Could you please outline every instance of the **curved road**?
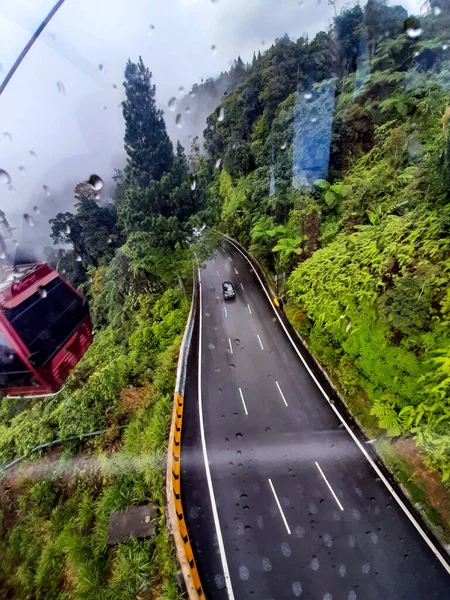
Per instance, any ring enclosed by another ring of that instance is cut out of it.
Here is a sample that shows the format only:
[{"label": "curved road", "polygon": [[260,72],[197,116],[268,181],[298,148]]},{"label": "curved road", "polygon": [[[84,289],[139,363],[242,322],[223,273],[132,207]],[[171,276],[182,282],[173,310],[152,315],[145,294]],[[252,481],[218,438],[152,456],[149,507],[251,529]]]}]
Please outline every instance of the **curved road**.
[{"label": "curved road", "polygon": [[[301,597],[320,600],[431,599],[447,600],[450,596],[450,576],[427,543],[426,534],[417,530],[332,408],[290,342],[248,260],[228,241],[202,269],[199,315],[188,364],[182,446],[182,496],[188,527],[207,598],[268,600]],[[230,279],[238,292],[236,301],[223,302],[220,283]]]}]

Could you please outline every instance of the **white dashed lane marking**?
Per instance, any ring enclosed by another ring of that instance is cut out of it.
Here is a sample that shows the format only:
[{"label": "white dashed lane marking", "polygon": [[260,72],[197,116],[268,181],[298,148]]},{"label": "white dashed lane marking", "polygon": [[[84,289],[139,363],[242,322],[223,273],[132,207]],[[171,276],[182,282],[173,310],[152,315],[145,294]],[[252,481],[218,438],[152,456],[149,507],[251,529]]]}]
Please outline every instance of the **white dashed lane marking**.
[{"label": "white dashed lane marking", "polygon": [[332,494],[338,505],[342,512],[344,509],[333,489],[331,485],[328,481],[326,477],[317,461],[315,461],[316,466],[318,469],[323,478]]},{"label": "white dashed lane marking", "polygon": [[285,526],[288,534],[290,535],[291,531],[288,524],[285,516],[278,498],[276,493],[272,482],[270,478],[269,477],[268,481],[276,501],[277,505],[282,517]]},{"label": "white dashed lane marking", "polygon": [[282,391],[278,382],[277,380],[275,383],[281,396],[286,407],[288,406],[288,404]]},{"label": "white dashed lane marking", "polygon": [[244,408],[246,415],[248,415],[248,412],[244,398],[241,388],[239,386],[239,391]]}]

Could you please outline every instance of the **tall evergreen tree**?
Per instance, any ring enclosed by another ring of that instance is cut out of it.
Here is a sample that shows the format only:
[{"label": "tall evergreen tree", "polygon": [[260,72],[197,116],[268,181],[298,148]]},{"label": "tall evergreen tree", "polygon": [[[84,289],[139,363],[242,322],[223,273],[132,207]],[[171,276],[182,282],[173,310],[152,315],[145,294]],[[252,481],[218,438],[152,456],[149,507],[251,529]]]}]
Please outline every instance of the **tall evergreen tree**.
[{"label": "tall evergreen tree", "polygon": [[103,259],[107,260],[112,258],[114,251],[123,241],[121,233],[117,226],[117,221],[115,207],[101,207],[95,198],[96,192],[88,182],[82,182],[75,187],[76,210],[75,215],[69,212],[57,214],[55,218],[49,220],[52,231],[51,236],[55,244],[70,244],[81,259],[84,265],[97,267]]},{"label": "tall evergreen tree", "polygon": [[171,169],[173,158],[173,146],[167,134],[162,111],[156,107],[155,96],[156,88],[151,82],[152,74],[145,66],[140,56],[137,64],[128,60],[125,70],[125,79],[124,84],[126,96],[126,100],[122,103],[125,122],[125,147],[128,157],[126,172],[127,178],[131,184],[146,187],[152,179],[159,181],[164,173]]}]

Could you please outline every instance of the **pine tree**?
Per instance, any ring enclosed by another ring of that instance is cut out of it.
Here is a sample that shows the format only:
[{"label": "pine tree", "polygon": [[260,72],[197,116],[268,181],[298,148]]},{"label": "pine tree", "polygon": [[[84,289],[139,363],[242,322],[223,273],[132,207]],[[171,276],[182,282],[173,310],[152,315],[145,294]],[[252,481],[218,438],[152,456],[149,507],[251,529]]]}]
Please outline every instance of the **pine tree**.
[{"label": "pine tree", "polygon": [[173,151],[172,144],[167,134],[162,111],[156,107],[155,95],[156,89],[151,82],[152,74],[145,66],[140,56],[137,64],[128,60],[125,70],[125,78],[124,85],[127,99],[122,103],[125,122],[125,147],[128,157],[126,172],[126,176],[129,182],[142,188],[146,187],[152,179],[159,181],[164,173],[171,169],[173,158]]}]

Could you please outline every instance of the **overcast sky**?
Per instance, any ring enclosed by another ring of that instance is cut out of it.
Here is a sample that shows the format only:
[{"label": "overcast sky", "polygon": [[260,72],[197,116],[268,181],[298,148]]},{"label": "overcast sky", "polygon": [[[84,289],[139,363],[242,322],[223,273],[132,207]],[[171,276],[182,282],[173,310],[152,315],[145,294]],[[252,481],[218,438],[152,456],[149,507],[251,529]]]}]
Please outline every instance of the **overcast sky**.
[{"label": "overcast sky", "polygon": [[[119,106],[123,98],[123,70],[128,57],[135,61],[140,53],[153,74],[153,81],[157,87],[157,102],[165,111],[165,120],[173,120],[176,114],[167,110],[168,98],[180,95],[180,86],[188,91],[192,84],[229,68],[231,61],[239,55],[250,61],[254,50],[263,49],[286,32],[294,39],[303,34],[313,35],[330,25],[334,12],[325,0],[318,5],[316,0],[121,0],[66,0],[26,57],[0,98],[0,169],[6,170],[11,178],[11,186],[0,184],[0,208],[5,210],[13,225],[19,226],[18,238],[27,232],[21,215],[37,204],[40,212],[33,215],[37,227],[32,230],[36,240],[42,243],[39,224],[45,225],[49,217],[72,206],[74,184],[97,172],[107,183],[115,168],[124,165],[122,112]],[[27,41],[54,4],[56,0],[0,0],[0,79],[4,77]],[[419,12],[420,0],[410,0],[401,3],[412,12]],[[189,115],[183,115],[183,131],[189,130]],[[43,191],[44,184],[50,189],[50,197]]]}]

